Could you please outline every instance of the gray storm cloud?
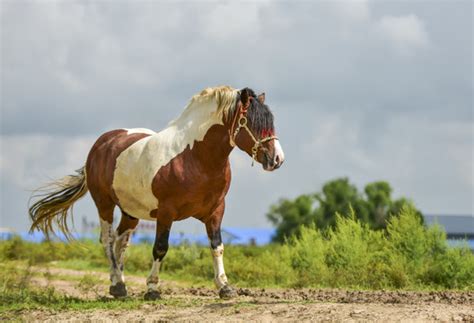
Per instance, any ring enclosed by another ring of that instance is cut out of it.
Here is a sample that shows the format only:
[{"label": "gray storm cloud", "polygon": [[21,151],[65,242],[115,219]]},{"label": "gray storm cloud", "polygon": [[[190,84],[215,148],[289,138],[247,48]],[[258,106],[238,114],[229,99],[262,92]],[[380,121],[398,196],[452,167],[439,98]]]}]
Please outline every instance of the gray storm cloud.
[{"label": "gray storm cloud", "polygon": [[[146,127],[158,130],[179,114],[189,98],[204,87],[222,84],[264,90],[276,119],[276,128],[287,157],[284,167],[273,174],[264,173],[257,167],[251,168],[249,159],[239,151],[232,154],[233,184],[229,194],[224,226],[269,226],[264,215],[270,204],[280,198],[317,190],[326,180],[347,175],[360,186],[370,181],[382,179],[391,182],[396,193],[411,197],[423,211],[434,213],[473,213],[473,161],[472,6],[471,2],[304,2],[211,3],[121,2],[28,2],[2,1],[1,6],[1,225],[25,230],[28,223],[26,208],[29,190],[54,177],[66,175],[83,165],[90,146],[103,131],[121,127]],[[76,207],[76,214],[96,219],[95,210],[89,197]]]}]

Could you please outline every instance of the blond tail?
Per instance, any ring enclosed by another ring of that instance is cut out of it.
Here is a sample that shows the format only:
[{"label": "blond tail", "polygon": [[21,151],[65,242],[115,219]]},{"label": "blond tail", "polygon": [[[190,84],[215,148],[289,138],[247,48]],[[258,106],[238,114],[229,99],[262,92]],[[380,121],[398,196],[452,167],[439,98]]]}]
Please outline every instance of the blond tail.
[{"label": "blond tail", "polygon": [[88,190],[86,182],[86,175],[83,167],[76,171],[78,175],[73,175],[67,176],[44,187],[35,192],[40,192],[42,193],[32,195],[31,199],[41,198],[29,207],[29,214],[33,223],[30,228],[30,232],[37,230],[42,231],[48,238],[54,231],[53,224],[55,223],[61,232],[69,239],[72,236],[68,226],[67,219],[68,211],[71,210],[72,217],[72,207],[74,203],[86,194]]}]

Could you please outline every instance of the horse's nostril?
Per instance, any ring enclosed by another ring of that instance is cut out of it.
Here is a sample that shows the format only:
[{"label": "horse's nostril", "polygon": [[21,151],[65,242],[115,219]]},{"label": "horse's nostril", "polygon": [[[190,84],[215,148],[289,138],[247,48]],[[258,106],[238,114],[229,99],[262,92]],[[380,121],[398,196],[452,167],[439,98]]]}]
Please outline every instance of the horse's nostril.
[{"label": "horse's nostril", "polygon": [[275,158],[275,164],[279,164],[280,162],[280,157],[278,154]]}]

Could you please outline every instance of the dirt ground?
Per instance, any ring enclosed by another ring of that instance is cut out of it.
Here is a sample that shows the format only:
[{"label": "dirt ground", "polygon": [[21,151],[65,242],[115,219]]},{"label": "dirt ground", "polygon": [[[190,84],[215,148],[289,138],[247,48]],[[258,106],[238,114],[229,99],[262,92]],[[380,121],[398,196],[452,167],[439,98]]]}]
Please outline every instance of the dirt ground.
[{"label": "dirt ground", "polygon": [[[165,301],[145,302],[137,310],[101,310],[67,311],[38,310],[19,312],[19,319],[29,321],[109,322],[123,322],[138,321],[142,322],[163,321],[332,321],[361,321],[394,322],[399,321],[408,322],[443,321],[474,322],[474,291],[466,292],[419,292],[397,291],[354,291],[331,289],[237,289],[238,296],[231,300],[225,301],[219,300],[215,290],[201,287],[192,288],[183,286],[175,282],[166,282],[162,283],[162,296]],[[85,294],[77,287],[78,283],[71,278],[83,276],[85,272],[63,269],[49,269],[52,278],[48,279],[41,277],[34,278],[36,285],[51,285],[59,292],[73,296],[88,299],[95,299],[107,297],[107,275],[103,273],[88,273],[103,280],[104,284],[94,291]],[[145,282],[143,277],[128,276],[127,283],[130,297],[139,299],[143,297]],[[59,280],[61,276],[70,278]]]}]

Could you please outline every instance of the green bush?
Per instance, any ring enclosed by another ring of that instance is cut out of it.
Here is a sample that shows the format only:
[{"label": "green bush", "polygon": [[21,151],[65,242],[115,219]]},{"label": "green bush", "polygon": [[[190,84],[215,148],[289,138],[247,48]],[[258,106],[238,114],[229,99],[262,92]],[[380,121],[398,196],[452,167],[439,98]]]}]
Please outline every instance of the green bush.
[{"label": "green bush", "polygon": [[368,252],[368,243],[369,229],[358,221],[354,217],[344,218],[338,215],[336,219],[336,225],[334,230],[330,230],[328,236],[327,244],[326,263],[330,269],[333,277],[332,283],[335,287],[344,286],[363,286],[367,285],[367,278],[370,256]]},{"label": "green bush", "polygon": [[[398,215],[390,218],[386,230],[373,230],[366,224],[360,222],[352,210],[347,216],[337,216],[334,228],[324,232],[311,225],[301,228],[299,236],[291,238],[282,245],[276,244],[262,247],[248,246],[226,246],[224,259],[227,275],[231,284],[244,287],[336,287],[374,289],[386,288],[391,289],[474,289],[474,256],[467,247],[457,248],[447,246],[446,235],[438,226],[426,228],[420,221],[416,210],[405,206]],[[37,244],[15,239],[0,242],[0,262],[25,261],[32,265],[42,264],[58,261],[59,265],[82,269],[108,270],[108,263],[100,244],[91,242],[76,242],[68,243],[46,242]],[[212,286],[214,276],[211,253],[208,247],[185,244],[180,246],[171,246],[162,266],[162,272],[165,278]],[[125,274],[147,275],[152,263],[152,245],[138,244],[127,249],[125,264]],[[2,284],[8,286],[9,282],[3,279]]]},{"label": "green bush", "polygon": [[325,256],[327,252],[327,246],[319,230],[318,230],[314,226],[310,227],[302,227],[299,238],[290,239],[284,247],[282,248],[284,252],[282,254],[283,258],[280,263],[285,264],[290,263],[292,272],[296,273],[295,277],[292,284],[297,287],[302,287],[310,285],[315,286],[323,286],[330,280],[328,276],[329,272],[325,260]]},{"label": "green bush", "polygon": [[[137,244],[139,245],[132,246],[127,249],[125,260],[124,262],[126,267],[125,271],[130,272],[143,273],[148,272],[151,268],[153,262],[152,251],[152,246],[145,244]],[[104,252],[102,252],[102,259],[107,262]]]},{"label": "green bush", "polygon": [[245,246],[240,246],[236,248],[232,247],[227,247],[224,256],[226,271],[231,283],[236,282],[236,285],[250,287],[273,286],[287,286],[292,276],[291,270],[281,252],[282,249],[278,246],[268,246],[264,248]]},{"label": "green bush", "polygon": [[448,247],[445,234],[439,227],[435,226],[427,229],[421,222],[417,210],[405,206],[398,216],[391,217],[386,231],[374,231],[365,224],[359,222],[353,211],[346,217],[336,216],[335,228],[324,233],[313,227],[302,228],[300,237],[291,239],[282,247],[293,272],[293,283],[297,286],[315,286],[365,288],[375,289],[384,288],[423,288],[472,289],[474,285],[474,257],[468,248],[454,248]]}]

